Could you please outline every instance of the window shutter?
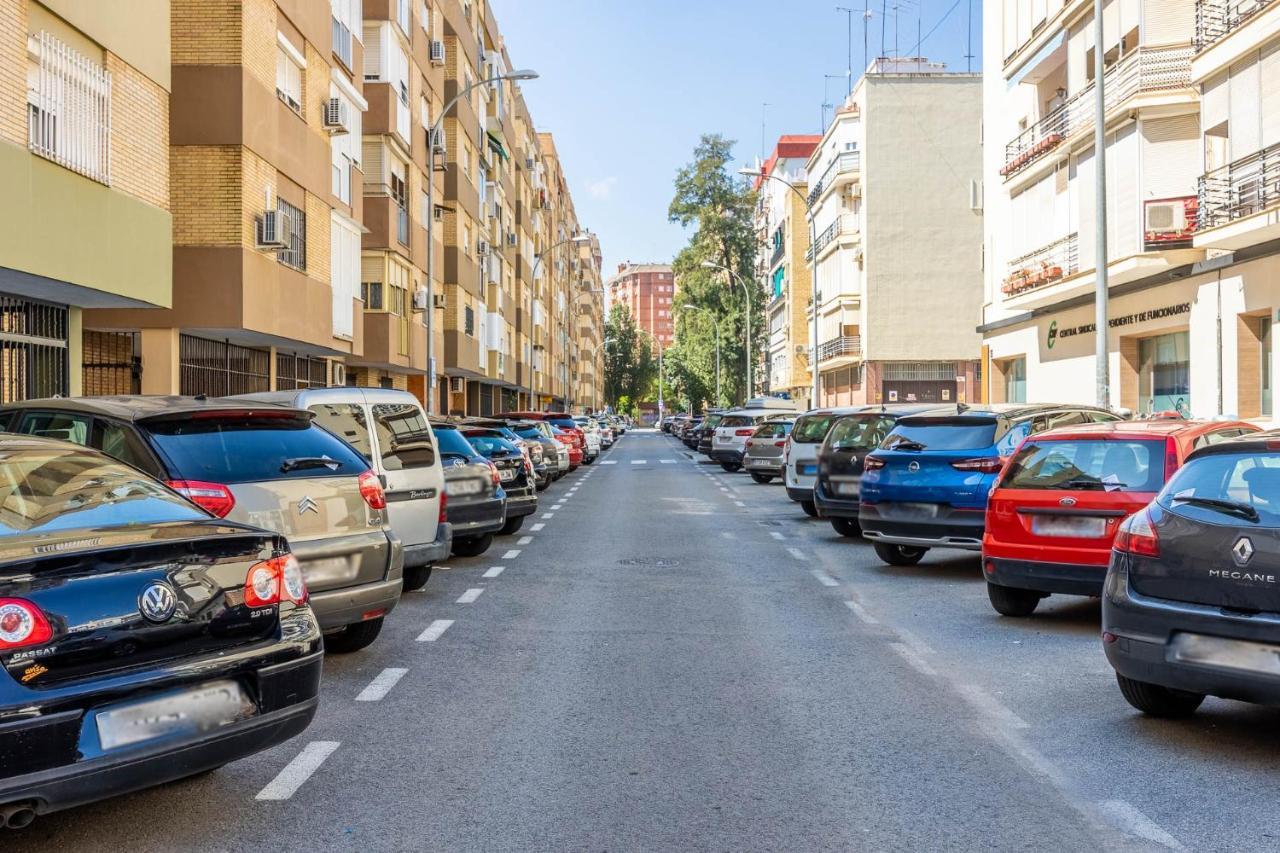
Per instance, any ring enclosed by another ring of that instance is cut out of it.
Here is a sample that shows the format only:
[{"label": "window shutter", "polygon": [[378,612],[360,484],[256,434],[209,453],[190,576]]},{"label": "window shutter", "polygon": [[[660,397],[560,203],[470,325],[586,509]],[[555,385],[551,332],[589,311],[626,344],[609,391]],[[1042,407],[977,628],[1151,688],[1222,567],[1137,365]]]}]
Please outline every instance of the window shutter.
[{"label": "window shutter", "polygon": [[1095,209],[1095,189],[1094,152],[1090,150],[1079,155],[1076,161],[1072,183],[1074,188],[1073,199],[1077,223],[1079,264],[1081,269],[1088,269],[1094,267],[1096,258],[1095,227],[1096,220]]},{"label": "window shutter", "polygon": [[1231,69],[1229,88],[1229,126],[1230,160],[1236,160],[1260,149],[1260,125],[1258,113],[1260,100],[1259,65],[1256,55],[1235,65]]},{"label": "window shutter", "polygon": [[1260,112],[1262,124],[1261,135],[1261,148],[1280,143],[1280,42],[1276,42],[1263,51],[1260,66],[1261,89]]},{"label": "window shutter", "polygon": [[1186,44],[1195,28],[1195,4],[1181,0],[1144,0],[1144,43],[1151,45],[1163,45]]},{"label": "window shutter", "polygon": [[1107,165],[1108,195],[1108,254],[1111,259],[1132,255],[1138,251],[1138,224],[1142,220],[1138,200],[1137,125],[1133,123],[1117,132],[1109,145]]},{"label": "window shutter", "polygon": [[382,52],[381,27],[377,24],[369,24],[364,26],[364,50],[363,71],[365,79],[380,79],[382,65]]},{"label": "window shutter", "polygon": [[1195,114],[1158,119],[1147,119],[1142,122],[1142,178],[1141,198],[1146,199],[1159,199],[1195,195],[1201,160],[1199,125]]},{"label": "window shutter", "polygon": [[1228,114],[1229,75],[1225,71],[1205,82],[1201,102],[1201,114],[1203,127],[1207,130],[1211,130],[1227,120]]}]

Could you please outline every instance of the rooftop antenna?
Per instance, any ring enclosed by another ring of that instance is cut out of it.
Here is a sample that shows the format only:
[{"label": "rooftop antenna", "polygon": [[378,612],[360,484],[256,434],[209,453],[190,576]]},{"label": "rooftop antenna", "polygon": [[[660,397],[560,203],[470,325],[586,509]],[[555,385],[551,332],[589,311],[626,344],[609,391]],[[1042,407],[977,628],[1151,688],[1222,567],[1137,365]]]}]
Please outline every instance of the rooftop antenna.
[{"label": "rooftop antenna", "polygon": [[[853,88],[852,63],[852,21],[855,10],[851,8],[842,6],[836,6],[837,11],[846,13],[847,21],[847,65],[846,74],[848,78],[848,86],[847,95],[851,97]],[[865,51],[865,37],[864,39],[864,53]]]},{"label": "rooftop antenna", "polygon": [[762,106],[761,137],[761,147],[760,158],[762,162],[767,158],[766,139],[766,110],[772,104],[765,102]]},{"label": "rooftop antenna", "polygon": [[966,57],[966,73],[971,73],[972,69],[972,60],[974,57],[972,53],[972,0],[968,0],[966,25],[967,33],[967,41],[965,59]]},{"label": "rooftop antenna", "polygon": [[887,17],[887,0],[882,0],[882,16],[881,20],[882,26],[881,37],[880,56],[883,57],[886,55],[885,46]]}]

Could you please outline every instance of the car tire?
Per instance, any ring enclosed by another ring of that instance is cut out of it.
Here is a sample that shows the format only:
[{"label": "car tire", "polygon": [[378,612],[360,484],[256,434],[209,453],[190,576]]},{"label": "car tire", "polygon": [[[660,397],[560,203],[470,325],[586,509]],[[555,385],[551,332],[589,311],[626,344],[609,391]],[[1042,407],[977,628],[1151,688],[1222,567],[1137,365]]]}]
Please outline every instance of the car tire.
[{"label": "car tire", "polygon": [[1152,716],[1169,718],[1186,717],[1195,712],[1204,700],[1204,695],[1175,689],[1130,679],[1117,673],[1117,681],[1122,694],[1131,706],[1144,713]]},{"label": "car tire", "polygon": [[596,457],[584,457],[583,462],[584,465],[591,465],[594,461]]},{"label": "car tire", "polygon": [[549,477],[545,479],[537,482],[535,487],[537,492],[544,492],[551,484],[553,478]]},{"label": "car tire", "polygon": [[415,591],[424,587],[428,581],[432,571],[433,566],[429,564],[422,566],[405,567],[403,571],[403,590],[406,592]]},{"label": "car tire", "polygon": [[721,466],[723,470],[729,473],[734,473],[740,470],[742,466],[740,463],[730,462],[720,462]]},{"label": "car tire", "polygon": [[811,500],[801,501],[800,504],[805,514],[810,517],[818,517],[818,513],[815,502]]},{"label": "car tire", "polygon": [[499,535],[512,535],[520,530],[525,520],[525,515],[512,518],[508,518],[502,529],[499,531]]},{"label": "car tire", "polygon": [[831,518],[830,521],[833,528],[840,536],[851,538],[857,538],[861,537],[861,530],[859,522],[855,519],[841,518]]},{"label": "car tire", "polygon": [[990,602],[993,608],[1002,616],[1018,618],[1030,616],[1036,609],[1043,595],[1035,591],[1005,586],[987,582],[987,589]]},{"label": "car tire", "polygon": [[384,617],[380,617],[348,625],[339,632],[325,636],[324,641],[325,651],[330,652],[344,654],[356,652],[369,646],[379,635],[384,623]]},{"label": "car tire", "polygon": [[875,553],[884,563],[895,566],[908,567],[918,564],[929,548],[877,542],[874,546]]},{"label": "car tire", "polygon": [[451,552],[454,556],[463,557],[475,557],[484,554],[490,547],[494,537],[494,533],[487,533],[481,536],[454,538]]},{"label": "car tire", "polygon": [[774,478],[772,475],[763,474],[752,472],[750,475],[753,481],[759,484],[770,484]]}]

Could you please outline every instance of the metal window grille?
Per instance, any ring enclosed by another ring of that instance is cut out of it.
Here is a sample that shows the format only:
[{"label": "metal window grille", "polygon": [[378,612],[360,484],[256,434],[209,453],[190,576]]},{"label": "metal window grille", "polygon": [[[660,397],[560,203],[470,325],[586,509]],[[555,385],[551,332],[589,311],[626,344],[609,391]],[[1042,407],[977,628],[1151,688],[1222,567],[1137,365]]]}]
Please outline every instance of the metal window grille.
[{"label": "metal window grille", "polygon": [[884,374],[882,378],[887,381],[903,381],[922,380],[927,381],[954,380],[956,376],[956,366],[954,362],[889,362],[883,365]]},{"label": "metal window grille", "polygon": [[276,357],[276,390],[293,390],[309,388],[323,388],[328,386],[328,366],[325,359],[296,354],[278,353]]},{"label": "metal window grille", "polygon": [[470,336],[474,336],[475,330],[475,314],[474,309],[469,306],[465,308],[464,317],[464,330],[466,335]]},{"label": "metal window grille", "polygon": [[301,271],[306,271],[306,212],[281,199],[277,199],[277,210],[286,215],[290,228],[285,237],[287,247],[277,253],[278,262]]},{"label": "metal window grille", "polygon": [[110,185],[111,77],[109,72],[47,32],[29,35],[28,50],[35,64],[34,85],[28,85],[28,143],[31,151],[98,182]]},{"label": "metal window grille", "polygon": [[85,331],[83,335],[83,393],[88,396],[101,395],[124,395],[141,393],[141,363],[138,332]]},{"label": "metal window grille", "polygon": [[69,394],[68,336],[68,311],[65,307],[8,296],[0,296],[0,402],[4,403]]},{"label": "metal window grille", "polygon": [[179,349],[180,393],[187,395],[204,394],[210,396],[216,396],[269,391],[269,353],[221,341],[211,340],[182,334]]}]

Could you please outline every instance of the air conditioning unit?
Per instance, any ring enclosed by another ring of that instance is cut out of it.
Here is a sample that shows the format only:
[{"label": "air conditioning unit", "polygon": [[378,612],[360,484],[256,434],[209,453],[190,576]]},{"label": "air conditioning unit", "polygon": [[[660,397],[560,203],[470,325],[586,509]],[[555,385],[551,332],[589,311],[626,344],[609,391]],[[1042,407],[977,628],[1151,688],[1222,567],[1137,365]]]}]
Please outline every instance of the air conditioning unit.
[{"label": "air conditioning unit", "polygon": [[506,242],[509,247],[516,247],[518,244],[518,235],[514,232],[507,232],[506,237]]},{"label": "air conditioning unit", "polygon": [[277,210],[269,210],[257,219],[257,239],[256,246],[260,249],[282,249],[287,247],[286,235],[290,233],[292,224],[289,216]]},{"label": "air conditioning unit", "polygon": [[535,159],[532,157],[525,157],[525,168],[530,171],[534,170],[535,166]]},{"label": "air conditioning unit", "polygon": [[451,393],[463,393],[464,389],[464,377],[456,376],[454,377],[449,377],[449,389]]},{"label": "air conditioning unit", "polygon": [[442,222],[444,219],[445,210],[443,206],[439,205],[433,205],[433,219],[437,222]]},{"label": "air conditioning unit", "polygon": [[1186,212],[1186,205],[1182,198],[1168,201],[1150,202],[1146,204],[1146,231],[1149,235],[1158,236],[1180,235],[1188,229],[1189,224]]},{"label": "air conditioning unit", "polygon": [[428,292],[424,287],[414,291],[413,298],[413,309],[416,311],[425,311],[428,306]]},{"label": "air conditioning unit", "polygon": [[432,65],[440,66],[445,64],[445,44],[441,41],[433,40],[430,45],[430,61]]},{"label": "air conditioning unit", "polygon": [[445,294],[441,293],[433,294],[433,304],[436,309],[443,309],[447,307],[447,299]]},{"label": "air conditioning unit", "polygon": [[331,386],[344,386],[346,382],[345,365],[339,362],[332,363],[331,380]]},{"label": "air conditioning unit", "polygon": [[347,104],[339,98],[335,97],[326,100],[325,104],[323,122],[324,128],[332,135],[339,135],[349,133],[350,124]]},{"label": "air conditioning unit", "polygon": [[443,157],[447,152],[444,133],[442,128],[437,128],[430,135],[431,148],[434,155]]},{"label": "air conditioning unit", "polygon": [[971,211],[982,211],[983,207],[983,185],[981,181],[977,179],[971,179],[969,190],[969,206]]},{"label": "air conditioning unit", "polygon": [[479,240],[477,246],[477,254],[481,256],[487,256],[490,252],[490,245],[488,241],[483,240]]}]

